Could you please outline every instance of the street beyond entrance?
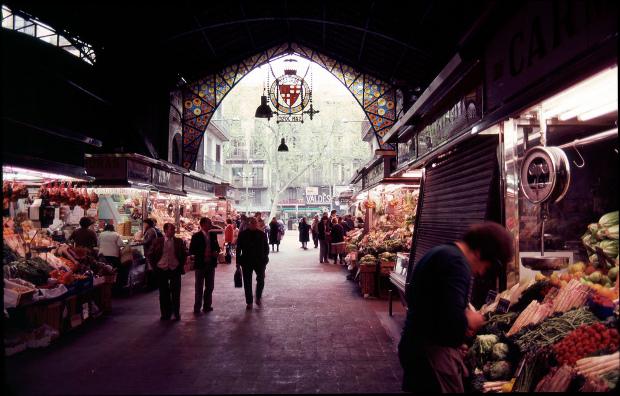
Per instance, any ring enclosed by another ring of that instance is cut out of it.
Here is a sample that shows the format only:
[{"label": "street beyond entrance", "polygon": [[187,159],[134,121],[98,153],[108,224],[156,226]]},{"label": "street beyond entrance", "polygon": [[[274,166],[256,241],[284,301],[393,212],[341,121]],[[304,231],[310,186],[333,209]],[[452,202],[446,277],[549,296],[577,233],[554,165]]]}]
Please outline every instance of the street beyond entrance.
[{"label": "street beyond entrance", "polygon": [[388,317],[386,300],[364,300],[354,282],[346,281],[344,268],[331,264],[319,264],[318,249],[301,250],[296,231],[285,236],[279,253],[270,253],[262,305],[246,312],[243,290],[233,287],[234,265],[219,265],[216,274],[213,311],[196,317],[192,314],[194,291],[194,273],[190,272],[182,277],[181,322],[161,322],[157,291],[114,300],[111,314],[60,339],[49,347],[41,350],[29,350],[6,359],[7,380],[13,394],[23,395],[62,394],[113,394],[312,393],[382,393],[400,392],[402,374],[396,350],[404,313],[396,301],[394,317]]}]

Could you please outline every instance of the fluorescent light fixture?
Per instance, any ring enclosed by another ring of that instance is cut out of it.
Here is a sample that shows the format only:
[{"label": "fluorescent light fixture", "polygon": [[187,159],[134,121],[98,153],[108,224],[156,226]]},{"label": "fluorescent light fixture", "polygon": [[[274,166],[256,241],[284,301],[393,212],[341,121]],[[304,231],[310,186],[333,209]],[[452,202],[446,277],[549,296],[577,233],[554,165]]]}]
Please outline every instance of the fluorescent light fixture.
[{"label": "fluorescent light fixture", "polygon": [[46,172],[10,166],[2,166],[2,175],[3,179],[8,180],[38,181],[51,180],[76,181],[83,181],[85,180],[73,177]]},{"label": "fluorescent light fixture", "polygon": [[543,117],[547,119],[558,117],[559,120],[564,121],[575,118],[583,121],[597,117],[611,112],[617,110],[618,92],[618,70],[617,65],[601,72],[573,86],[559,94],[543,101],[542,106]]}]

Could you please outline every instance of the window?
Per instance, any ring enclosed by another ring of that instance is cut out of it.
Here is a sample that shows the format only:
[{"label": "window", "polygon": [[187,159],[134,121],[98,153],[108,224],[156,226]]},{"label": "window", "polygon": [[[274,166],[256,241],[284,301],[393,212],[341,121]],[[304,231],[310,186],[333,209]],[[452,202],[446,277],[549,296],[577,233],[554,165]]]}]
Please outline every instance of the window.
[{"label": "window", "polygon": [[262,204],[262,191],[260,190],[255,190],[253,191],[254,195],[252,201],[252,202],[254,205],[259,206]]},{"label": "window", "polygon": [[96,60],[96,56],[93,49],[90,45],[75,38],[69,40],[65,37],[58,34],[54,29],[32,17],[28,16],[20,12],[21,16],[15,15],[12,10],[5,5],[2,5],[2,27],[20,32],[38,38],[43,41],[61,48],[89,64],[93,65]]},{"label": "window", "polygon": [[257,167],[253,169],[253,184],[256,186],[262,186],[264,181],[263,178],[263,168],[261,167]]},{"label": "window", "polygon": [[243,156],[244,147],[243,142],[240,138],[234,138],[232,139],[231,140],[231,157],[234,157],[238,158]]},{"label": "window", "polygon": [[216,162],[221,163],[221,145],[217,144],[219,145],[216,145],[216,154],[215,152],[216,158]]}]

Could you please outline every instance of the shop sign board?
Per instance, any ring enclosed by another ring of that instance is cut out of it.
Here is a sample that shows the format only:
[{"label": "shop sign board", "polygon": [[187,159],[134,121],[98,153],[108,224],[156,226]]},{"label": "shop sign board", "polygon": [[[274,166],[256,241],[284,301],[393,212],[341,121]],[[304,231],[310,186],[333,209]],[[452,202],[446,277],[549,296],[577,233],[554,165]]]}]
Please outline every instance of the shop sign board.
[{"label": "shop sign board", "polygon": [[364,175],[363,180],[363,187],[366,188],[369,186],[379,182],[384,178],[384,162],[382,161],[373,167]]},{"label": "shop sign board", "polygon": [[329,205],[332,201],[332,196],[329,194],[323,193],[321,194],[311,195],[307,195],[305,196],[306,202],[306,204],[310,205],[313,204],[322,204]]},{"label": "shop sign board", "polygon": [[185,191],[192,192],[205,193],[203,192],[214,193],[214,185],[211,183],[193,178],[185,176],[183,178],[183,188]]},{"label": "shop sign board", "polygon": [[536,1],[526,2],[516,14],[490,39],[485,51],[485,81],[486,85],[485,104],[487,112],[496,108],[551,74],[558,68],[594,48],[607,38],[617,34],[617,5],[610,1],[581,1]]},{"label": "shop sign board", "polygon": [[115,157],[85,157],[84,161],[86,170],[89,176],[91,176],[101,180],[123,180],[127,177],[126,160],[125,158]]},{"label": "shop sign board", "polygon": [[480,86],[462,98],[444,113],[423,129],[417,135],[417,151],[416,155],[420,156],[429,152],[441,145],[469,126],[480,120],[481,116],[481,106],[482,88]]},{"label": "shop sign board", "polygon": [[159,187],[163,187],[172,190],[176,190],[181,191],[183,186],[183,180],[182,175],[170,172],[157,168],[153,168],[152,173],[153,181],[152,179],[152,184]]},{"label": "shop sign board", "polygon": [[146,164],[131,160],[127,160],[127,180],[136,183],[147,183],[147,184],[151,182],[151,167]]}]

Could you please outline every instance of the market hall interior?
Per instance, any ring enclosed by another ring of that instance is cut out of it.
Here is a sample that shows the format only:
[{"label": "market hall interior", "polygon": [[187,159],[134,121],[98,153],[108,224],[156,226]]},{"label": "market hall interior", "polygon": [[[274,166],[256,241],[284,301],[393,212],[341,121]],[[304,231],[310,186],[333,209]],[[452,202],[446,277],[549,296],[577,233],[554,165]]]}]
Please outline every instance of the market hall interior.
[{"label": "market hall interior", "polygon": [[70,394],[158,394],[289,393],[399,393],[402,373],[398,361],[396,348],[404,315],[403,309],[396,306],[390,319],[385,301],[363,299],[352,282],[345,279],[343,268],[339,265],[318,263],[318,249],[301,250],[296,233],[285,236],[279,253],[272,253],[267,267],[263,305],[247,311],[242,289],[233,288],[234,265],[219,264],[216,273],[212,312],[193,316],[194,272],[182,276],[181,321],[160,321],[158,293],[153,292],[115,299],[113,312],[97,321],[74,330],[47,348],[31,349],[7,358],[5,362],[9,394],[23,395]]}]

